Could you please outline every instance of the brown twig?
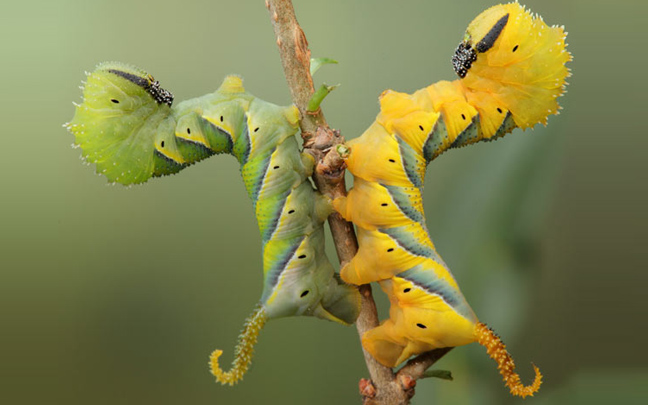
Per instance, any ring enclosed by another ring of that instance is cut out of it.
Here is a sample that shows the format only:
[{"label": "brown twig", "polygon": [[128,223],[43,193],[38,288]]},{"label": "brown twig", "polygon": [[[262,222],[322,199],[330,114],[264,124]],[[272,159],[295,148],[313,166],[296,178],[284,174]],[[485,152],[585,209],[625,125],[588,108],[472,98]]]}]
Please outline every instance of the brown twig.
[{"label": "brown twig", "polygon": [[[320,192],[332,199],[346,195],[344,180],[344,162],[337,153],[335,145],[345,142],[338,131],[332,130],[328,125],[320,108],[314,112],[307,111],[307,105],[314,91],[313,81],[310,72],[310,52],[304,32],[297,22],[291,0],[266,0],[266,6],[269,11],[284,72],[294,103],[300,111],[301,119],[300,124],[305,150],[313,155],[318,163],[313,177],[315,184]],[[367,352],[363,349],[365,361],[372,381],[362,380],[360,383],[364,404],[408,404],[414,393],[414,387],[417,379],[421,377],[426,369],[446,353],[450,349],[442,349],[429,352],[411,360],[395,375],[391,369],[380,364]],[[339,214],[335,213],[328,218],[340,264],[344,264],[350,261],[358,250],[357,240],[352,225],[344,220]],[[379,324],[377,312],[370,285],[363,285],[359,287],[362,298],[362,308],[356,324],[359,337]]]},{"label": "brown twig", "polygon": [[398,371],[397,378],[408,376],[410,378],[417,380],[421,378],[427,369],[452,349],[453,348],[442,348],[421,354],[410,361]]}]

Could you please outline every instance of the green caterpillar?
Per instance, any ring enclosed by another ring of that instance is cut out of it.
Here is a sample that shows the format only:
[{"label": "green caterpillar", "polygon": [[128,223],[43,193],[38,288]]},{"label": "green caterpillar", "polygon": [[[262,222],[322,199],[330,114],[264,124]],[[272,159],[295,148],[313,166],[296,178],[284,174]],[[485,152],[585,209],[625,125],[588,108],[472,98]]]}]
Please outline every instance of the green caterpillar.
[{"label": "green caterpillar", "polygon": [[96,164],[96,170],[111,181],[127,185],[145,182],[150,178],[176,173],[194,163],[215,154],[226,153],[234,155],[241,165],[241,173],[248,193],[253,202],[263,244],[264,287],[260,303],[247,322],[236,349],[236,356],[231,370],[225,373],[218,367],[219,349],[211,355],[211,368],[218,381],[232,385],[240,380],[248,368],[257,335],[267,319],[290,316],[310,315],[344,324],[354,323],[360,308],[360,297],[355,287],[344,284],[338,277],[324,252],[323,222],[332,210],[330,201],[315,191],[308,180],[314,165],[312,157],[300,153],[295,135],[298,129],[299,113],[295,107],[281,107],[258,99],[245,91],[240,77],[228,76],[216,92],[173,105],[173,96],[143,70],[119,63],[104,63],[88,76],[82,104],[77,106],[74,118],[67,126],[88,162]]}]

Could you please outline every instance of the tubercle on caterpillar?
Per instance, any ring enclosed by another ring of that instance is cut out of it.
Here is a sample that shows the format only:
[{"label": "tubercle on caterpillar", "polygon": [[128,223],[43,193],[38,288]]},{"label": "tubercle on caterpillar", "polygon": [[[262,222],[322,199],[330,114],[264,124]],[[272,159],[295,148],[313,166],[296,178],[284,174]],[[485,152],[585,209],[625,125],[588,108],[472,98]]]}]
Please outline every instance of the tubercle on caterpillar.
[{"label": "tubercle on caterpillar", "polygon": [[146,72],[128,65],[113,62],[101,64],[88,76],[84,92],[84,102],[76,108],[75,117],[67,126],[88,161],[97,165],[97,172],[106,176],[108,180],[126,185],[141,183],[152,177],[174,174],[194,163],[216,154],[232,154],[239,161],[244,184],[253,204],[263,245],[264,288],[259,305],[248,320],[239,340],[231,371],[225,372],[218,367],[219,349],[210,358],[211,369],[219,382],[232,385],[241,379],[248,368],[259,332],[268,319],[300,315],[313,316],[346,325],[354,323],[360,308],[360,297],[356,288],[341,281],[325,254],[323,222],[332,210],[331,202],[315,191],[308,180],[314,165],[312,157],[300,153],[295,135],[298,129],[299,112],[295,106],[281,107],[259,99],[246,92],[239,77],[229,75],[215,92],[171,106],[174,97]]},{"label": "tubercle on caterpillar", "polygon": [[459,80],[437,82],[410,95],[387,90],[380,97],[381,110],[375,121],[360,137],[347,142],[346,164],[354,179],[354,185],[347,196],[334,200],[334,207],[344,218],[356,224],[359,246],[358,254],[341,270],[341,277],[351,284],[365,284],[377,281],[390,300],[390,317],[379,326],[366,332],[362,338],[363,347],[385,366],[394,367],[415,355],[438,348],[451,347],[477,342],[485,346],[489,354],[496,362],[512,394],[524,397],[537,392],[543,379],[535,364],[536,377],[532,384],[524,387],[514,369],[514,364],[504,345],[495,334],[477,319],[446,265],[436,251],[428,232],[423,211],[422,192],[427,165],[447,150],[501,137],[518,127],[525,129],[539,123],[546,124],[548,115],[559,113],[557,98],[563,94],[569,70],[565,65],[572,57],[565,49],[564,28],[548,26],[517,3],[493,6],[475,18],[468,28],[464,40],[457,49],[452,61]]}]

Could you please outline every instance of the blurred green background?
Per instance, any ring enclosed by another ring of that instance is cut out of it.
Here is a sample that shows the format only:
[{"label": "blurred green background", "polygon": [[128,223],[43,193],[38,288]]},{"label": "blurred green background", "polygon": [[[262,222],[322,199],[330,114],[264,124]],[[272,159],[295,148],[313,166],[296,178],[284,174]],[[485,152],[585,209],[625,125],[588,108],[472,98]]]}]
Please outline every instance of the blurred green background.
[{"label": "blurred green background", "polygon": [[[71,148],[72,137],[60,126],[73,116],[72,101],[80,101],[82,73],[107,59],[128,62],[148,70],[180,100],[213,91],[227,73],[241,73],[250,92],[281,105],[290,102],[264,1],[5,1],[0,18],[2,146],[0,150],[0,404],[222,404],[267,403],[304,404],[359,404],[357,381],[367,375],[355,329],[307,318],[274,320],[262,332],[253,366],[242,384],[230,389],[214,383],[206,365],[210,351],[223,348],[228,362],[241,325],[261,294],[260,236],[233,157],[216,157],[170,177],[132,188],[112,187],[79,160],[80,152]],[[568,94],[562,98],[563,114],[550,118],[548,127],[509,135],[503,140],[449,152],[430,166],[426,186],[426,209],[431,235],[477,314],[504,337],[525,381],[531,379],[531,360],[546,374],[542,391],[525,404],[648,404],[648,355],[644,342],[648,316],[646,264],[647,218],[645,101],[648,94],[645,18],[646,1],[562,0],[529,0],[524,3],[551,24],[565,24],[574,59]],[[410,92],[441,79],[454,79],[450,59],[469,21],[493,1],[294,1],[314,56],[335,57],[341,64],[322,68],[315,81],[342,84],[323,104],[328,121],[349,139],[361,134],[378,112],[377,96],[386,88]],[[453,371],[456,381],[421,380],[413,404],[521,404],[509,395],[482,347],[472,345],[451,351],[436,367]],[[386,300],[380,299],[382,314],[386,316]]]}]

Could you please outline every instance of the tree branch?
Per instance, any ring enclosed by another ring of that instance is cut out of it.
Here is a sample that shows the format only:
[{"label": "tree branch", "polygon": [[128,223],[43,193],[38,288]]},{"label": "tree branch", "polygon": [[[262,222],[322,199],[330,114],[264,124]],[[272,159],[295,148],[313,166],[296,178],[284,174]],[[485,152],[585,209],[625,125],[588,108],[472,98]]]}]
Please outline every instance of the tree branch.
[{"label": "tree branch", "polygon": [[397,378],[410,378],[414,380],[417,380],[421,378],[427,369],[452,349],[451,347],[447,348],[443,348],[424,353],[412,359],[396,373]]},{"label": "tree branch", "polygon": [[[307,111],[308,102],[315,90],[310,72],[310,52],[305,35],[297,21],[291,0],[266,0],[266,7],[269,11],[284,72],[291,94],[292,100],[299,110],[301,118],[300,124],[304,145],[304,150],[315,157],[317,164],[313,177],[315,184],[320,192],[332,199],[347,195],[344,180],[345,165],[334,146],[345,142],[339,132],[329,127],[320,108],[314,112]],[[410,399],[414,394],[414,387],[417,379],[421,377],[426,369],[451,349],[441,349],[430,352],[411,360],[395,375],[390,368],[384,367],[363,349],[365,361],[371,377],[371,383],[363,379],[360,383],[364,404],[408,404]],[[338,257],[342,265],[350,261],[356,253],[358,248],[357,241],[352,224],[346,221],[338,214],[334,213],[328,219]],[[362,298],[362,308],[356,324],[359,337],[379,324],[377,312],[370,285],[363,285],[359,287]]]}]

